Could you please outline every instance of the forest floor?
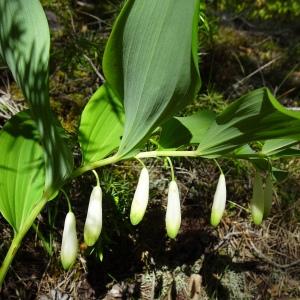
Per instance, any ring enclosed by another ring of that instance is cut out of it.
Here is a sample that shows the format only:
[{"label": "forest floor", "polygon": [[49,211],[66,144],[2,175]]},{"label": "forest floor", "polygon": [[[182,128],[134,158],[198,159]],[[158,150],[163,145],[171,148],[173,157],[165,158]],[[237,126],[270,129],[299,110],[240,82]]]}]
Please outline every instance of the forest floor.
[{"label": "forest floor", "polygon": [[[10,269],[0,295],[0,299],[38,299],[42,300],[95,299],[300,299],[300,160],[276,161],[277,166],[289,172],[284,180],[277,183],[274,190],[272,214],[260,227],[252,223],[248,205],[252,191],[253,167],[245,161],[225,159],[220,161],[226,177],[228,192],[228,201],[226,213],[216,230],[209,223],[211,204],[219,174],[214,162],[202,159],[193,160],[188,158],[174,160],[175,170],[182,198],[182,223],[179,235],[174,242],[166,237],[164,219],[169,172],[160,160],[147,161],[151,179],[150,206],[141,224],[136,227],[131,226],[128,215],[139,172],[138,164],[131,161],[98,170],[104,192],[104,207],[103,234],[95,249],[88,249],[83,241],[82,233],[89,197],[94,181],[92,174],[86,174],[75,180],[67,187],[77,219],[80,244],[80,254],[76,264],[70,271],[64,272],[59,261],[59,251],[67,203],[63,197],[49,203],[36,222],[37,229],[30,230]],[[201,71],[203,83],[198,97],[185,109],[184,114],[203,109],[209,109],[219,112],[230,102],[246,92],[262,86],[268,86],[280,102],[289,107],[299,107],[300,97],[300,26],[294,22],[283,22],[277,25],[275,19],[262,22],[250,21],[241,16],[208,10],[210,29],[207,33],[200,32],[200,43]],[[74,154],[78,163],[80,158],[75,136],[81,112],[91,95],[101,84],[101,57],[114,20],[120,9],[119,1],[105,1],[95,6],[93,1],[75,1],[72,5],[67,1],[50,1],[43,1],[52,32],[52,40],[50,80],[51,106],[74,143]],[[6,115],[0,112],[0,127],[13,114],[26,106],[22,95],[5,66],[0,64],[0,96],[14,107]],[[13,233],[1,216],[0,223],[0,256],[4,257]]]}]

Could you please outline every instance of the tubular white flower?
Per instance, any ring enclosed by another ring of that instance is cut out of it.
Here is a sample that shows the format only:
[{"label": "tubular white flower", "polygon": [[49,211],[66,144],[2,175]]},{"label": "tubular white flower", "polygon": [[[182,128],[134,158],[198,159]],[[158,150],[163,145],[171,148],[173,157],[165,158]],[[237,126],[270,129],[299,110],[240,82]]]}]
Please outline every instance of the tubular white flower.
[{"label": "tubular white flower", "polygon": [[264,193],[264,218],[267,218],[269,215],[271,210],[272,204],[273,189],[272,176],[273,175],[269,174],[268,175],[266,179],[266,183]]},{"label": "tubular white flower", "polygon": [[165,222],[166,220],[166,227],[167,233],[169,237],[174,239],[177,235],[180,227],[181,221],[181,216],[180,197],[178,187],[176,181],[172,180],[169,185],[168,198],[167,208]]},{"label": "tubular white flower", "polygon": [[260,225],[263,219],[264,211],[264,193],[262,179],[261,175],[257,171],[254,178],[253,187],[253,196],[250,203],[252,217],[253,221],[256,225]]},{"label": "tubular white flower", "polygon": [[226,203],[226,183],[224,174],[222,173],[219,177],[219,178],[215,194],[214,193],[214,198],[211,213],[211,217],[210,221],[212,226],[217,226],[219,223],[221,219],[225,209]]},{"label": "tubular white flower", "polygon": [[131,206],[130,216],[130,220],[133,225],[137,225],[143,218],[147,207],[149,196],[149,175],[148,171],[146,167],[144,167],[141,172],[140,175],[136,190],[134,196]]},{"label": "tubular white flower", "polygon": [[67,270],[73,265],[76,260],[78,251],[78,243],[76,229],[76,221],[75,216],[73,212],[68,212],[65,219],[63,234],[62,238],[61,253],[61,261],[64,269]]},{"label": "tubular white flower", "polygon": [[85,243],[89,246],[93,246],[96,242],[100,235],[102,228],[102,191],[100,186],[95,186],[92,191],[90,198],[87,215],[84,228],[84,239]]}]

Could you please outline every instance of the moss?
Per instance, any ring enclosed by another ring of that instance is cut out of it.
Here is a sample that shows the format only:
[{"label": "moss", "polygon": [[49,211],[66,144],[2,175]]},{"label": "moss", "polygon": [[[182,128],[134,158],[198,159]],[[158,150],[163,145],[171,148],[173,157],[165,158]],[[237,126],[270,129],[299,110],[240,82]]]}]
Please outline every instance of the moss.
[{"label": "moss", "polygon": [[10,85],[10,89],[9,91],[12,97],[12,98],[14,101],[23,100],[24,98],[22,91],[19,87],[15,82],[12,82]]},{"label": "moss", "polygon": [[229,292],[230,299],[241,299],[248,300],[253,299],[253,298],[252,294],[251,296],[248,291],[245,291],[246,283],[245,278],[245,274],[237,273],[233,271],[229,270],[224,274],[224,275],[221,280],[221,283],[226,287]]}]

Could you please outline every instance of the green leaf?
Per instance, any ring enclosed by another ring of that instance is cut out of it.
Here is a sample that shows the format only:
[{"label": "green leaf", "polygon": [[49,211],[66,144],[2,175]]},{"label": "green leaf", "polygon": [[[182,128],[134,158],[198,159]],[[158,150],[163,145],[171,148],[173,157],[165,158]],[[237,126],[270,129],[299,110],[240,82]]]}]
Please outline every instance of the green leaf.
[{"label": "green leaf", "polygon": [[215,118],[215,114],[210,111],[200,111],[190,116],[184,117],[176,117],[172,118],[163,124],[159,142],[160,146],[165,149],[178,148],[183,145],[195,144],[199,144],[207,130]]},{"label": "green leaf", "polygon": [[224,112],[219,115],[211,126],[202,140],[198,148],[199,155],[209,157],[216,157],[229,152],[249,142],[254,141],[281,138],[291,138],[300,140],[300,114],[295,112],[290,111],[282,106],[272,95],[267,88],[262,88],[257,90],[253,91],[242,97],[227,107]]},{"label": "green leaf", "polygon": [[275,158],[293,158],[300,157],[300,149],[293,147],[292,148],[284,149],[280,151],[279,150],[276,154],[272,154],[272,157]]},{"label": "green leaf", "polygon": [[44,168],[43,151],[37,139],[37,134],[33,122],[29,119],[29,115],[25,112],[21,112],[8,121],[0,132],[0,147],[1,151],[0,162],[0,210],[5,219],[9,222],[16,232],[20,231],[26,221],[28,216],[37,203],[41,200],[44,189],[45,176]]},{"label": "green leaf", "polygon": [[234,150],[235,157],[236,156],[243,158],[241,157],[245,156],[247,159],[247,156],[250,156],[257,153],[249,146],[251,145],[246,144]]},{"label": "green leaf", "polygon": [[263,157],[259,157],[257,152],[255,152],[247,143],[239,148],[235,149],[233,152],[235,158],[245,159],[250,161],[256,169],[263,171],[268,171],[271,169],[271,165],[269,160],[268,159]]},{"label": "green leaf", "polygon": [[79,141],[81,146],[83,157],[83,163],[86,164],[91,163],[104,158],[119,146],[123,131],[124,111],[120,100],[115,96],[110,88],[104,83],[93,95],[86,106],[82,114],[79,130]]},{"label": "green leaf", "polygon": [[272,167],[272,171],[273,177],[277,180],[275,181],[280,181],[278,182],[285,180],[288,176],[289,172],[288,171],[279,169],[275,167]]},{"label": "green leaf", "polygon": [[197,55],[197,28],[199,5],[199,0],[151,0],[141,0],[135,1],[129,0],[124,7],[114,27],[105,51],[103,65],[105,77],[112,88],[124,100],[125,118],[124,133],[118,155],[128,156],[146,140],[154,129],[185,106],[194,96],[200,85]]},{"label": "green leaf", "polygon": [[261,151],[262,154],[271,156],[272,155],[279,154],[279,156],[281,152],[287,150],[292,150],[287,148],[289,148],[294,145],[299,143],[299,140],[290,138],[291,139],[278,139],[268,140],[265,142]]},{"label": "green leaf", "polygon": [[21,88],[25,97],[29,101],[32,115],[35,122],[43,144],[46,167],[46,187],[50,189],[49,193],[52,193],[69,175],[73,167],[73,161],[71,153],[65,144],[57,129],[57,123],[50,111],[48,80],[48,69],[50,38],[47,20],[39,0],[15,0],[13,1],[0,1],[0,54],[6,62],[18,84]]}]

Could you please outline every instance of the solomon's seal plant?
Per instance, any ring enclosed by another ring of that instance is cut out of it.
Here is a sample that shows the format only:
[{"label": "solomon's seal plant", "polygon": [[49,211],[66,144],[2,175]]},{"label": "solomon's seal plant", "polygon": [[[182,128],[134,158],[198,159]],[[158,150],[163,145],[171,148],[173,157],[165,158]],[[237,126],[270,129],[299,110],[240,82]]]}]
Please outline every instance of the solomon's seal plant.
[{"label": "solomon's seal plant", "polygon": [[168,156],[167,159],[166,157],[167,161],[168,162],[170,167],[172,180],[169,184],[168,190],[167,205],[165,220],[166,224],[166,228],[167,234],[170,238],[175,239],[179,231],[181,223],[181,214],[180,195],[177,183],[175,179],[174,168],[171,160]]},{"label": "solomon's seal plant", "polygon": [[[0,133],[0,212],[13,229],[14,236],[0,269],[0,286],[3,281],[11,263],[25,235],[49,200],[54,200],[63,186],[87,171],[118,163],[127,159],[142,159],[162,157],[184,157],[208,159],[245,159],[261,172],[270,172],[275,179],[277,173],[271,163],[278,158],[298,157],[300,153],[296,146],[300,140],[300,113],[283,107],[265,87],[250,92],[230,104],[219,114],[205,110],[183,117],[177,117],[178,112],[194,99],[201,86],[198,57],[199,0],[127,0],[115,23],[104,51],[102,63],[105,83],[96,90],[81,114],[78,136],[82,159],[79,165],[74,166],[72,154],[62,128],[50,110],[48,65],[49,61],[50,37],[48,23],[39,0],[21,0],[7,1],[1,0],[0,5],[0,57],[7,65],[30,105],[28,110],[20,112],[7,121]],[[168,235],[173,238],[177,235],[181,220],[179,191],[173,176],[169,188],[166,221]],[[265,196],[263,195],[261,179],[257,175],[254,184],[254,194],[251,204],[254,223],[260,223],[264,212],[264,196],[270,203],[271,183],[267,180]],[[93,244],[99,232],[100,216],[93,221],[97,229],[93,233],[89,227],[92,213],[88,212],[85,234],[87,243]],[[100,186],[96,186],[91,199],[100,213]],[[144,213],[144,205],[137,217],[132,213],[131,221],[136,224]],[[75,217],[68,213],[68,226],[75,229]],[[154,141],[152,151],[142,151],[148,141]],[[224,195],[219,190],[216,194],[216,201],[224,202]],[[262,147],[252,149],[253,142],[258,142]],[[218,224],[219,215],[212,222]],[[72,231],[75,245],[75,231]]]},{"label": "solomon's seal plant", "polygon": [[64,269],[67,270],[73,265],[76,260],[78,251],[78,244],[76,228],[76,221],[75,216],[73,212],[69,211],[66,216],[64,226],[61,248],[61,262]]},{"label": "solomon's seal plant", "polygon": [[130,215],[130,220],[132,224],[133,225],[137,225],[143,218],[147,207],[149,196],[149,173],[146,167],[143,167],[141,172],[139,178],[137,186],[131,206]]},{"label": "solomon's seal plant", "polygon": [[102,226],[102,191],[97,173],[94,171],[97,180],[97,184],[93,189],[90,197],[87,215],[84,227],[84,239],[85,243],[89,246],[93,246],[95,244],[99,237],[101,232]]},{"label": "solomon's seal plant", "polygon": [[177,235],[179,231],[181,223],[181,213],[180,200],[180,196],[178,186],[175,180],[172,180],[169,184],[168,196],[167,203],[166,218],[165,216],[167,234],[170,238],[174,239]]},{"label": "solomon's seal plant", "polygon": [[264,210],[264,194],[262,177],[259,172],[256,172],[255,175],[253,182],[253,193],[252,198],[250,202],[250,205],[253,222],[257,225],[261,224],[262,220],[263,220]]},{"label": "solomon's seal plant", "polygon": [[213,202],[211,213],[211,224],[212,226],[216,226],[219,224],[224,212],[226,204],[226,184],[225,177],[223,173],[221,173],[219,177],[219,178],[216,190],[214,197]]}]

